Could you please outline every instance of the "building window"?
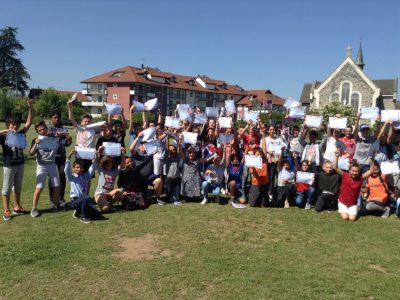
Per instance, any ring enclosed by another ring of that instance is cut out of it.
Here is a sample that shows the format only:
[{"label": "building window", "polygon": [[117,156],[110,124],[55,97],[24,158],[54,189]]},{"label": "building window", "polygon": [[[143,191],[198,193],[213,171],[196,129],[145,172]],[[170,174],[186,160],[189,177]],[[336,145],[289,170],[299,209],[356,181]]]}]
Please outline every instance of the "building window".
[{"label": "building window", "polygon": [[339,93],[335,92],[336,93],[331,94],[331,99],[332,103],[334,101],[339,101]]},{"label": "building window", "polygon": [[193,92],[190,92],[190,97],[193,97]]},{"label": "building window", "polygon": [[346,82],[342,84],[341,95],[341,101],[345,104],[349,104],[350,86],[350,84]]},{"label": "building window", "polygon": [[118,83],[113,83],[113,87],[118,87]]},{"label": "building window", "polygon": [[113,100],[117,100],[118,99],[118,95],[117,94],[113,94]]},{"label": "building window", "polygon": [[123,72],[117,72],[113,73],[110,77],[120,77],[125,73]]},{"label": "building window", "polygon": [[360,96],[358,93],[354,93],[351,95],[351,99],[350,104],[354,110],[358,111]]},{"label": "building window", "polygon": [[98,114],[102,114],[102,109],[100,108],[98,108],[97,111]]}]

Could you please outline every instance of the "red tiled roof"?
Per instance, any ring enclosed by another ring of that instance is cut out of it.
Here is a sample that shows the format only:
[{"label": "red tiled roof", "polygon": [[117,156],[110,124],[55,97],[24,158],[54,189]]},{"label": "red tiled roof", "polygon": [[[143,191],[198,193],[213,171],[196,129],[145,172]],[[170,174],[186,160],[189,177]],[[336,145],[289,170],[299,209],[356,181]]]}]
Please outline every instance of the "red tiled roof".
[{"label": "red tiled roof", "polygon": [[[216,90],[210,90],[203,87],[195,82],[196,77],[184,75],[180,75],[161,71],[159,69],[151,68],[138,68],[130,66],[126,66],[106,73],[83,80],[81,83],[113,83],[117,82],[126,83],[141,83],[150,85],[163,86],[179,89],[191,90],[201,92],[209,92],[221,94],[246,95],[248,94],[239,87],[240,86],[231,85],[221,80],[214,80],[207,77],[207,79],[201,78],[207,83],[218,85]],[[166,78],[168,82],[164,83],[160,83],[152,80],[144,75],[146,71],[151,75]],[[115,77],[111,76],[118,72],[122,72],[121,76]],[[189,84],[189,80],[194,80],[194,85]],[[226,84],[226,89],[220,87],[224,84]],[[174,75],[175,81],[171,80]]]},{"label": "red tiled roof", "polygon": [[272,104],[279,105],[283,105],[283,104],[285,100],[282,98],[278,96],[273,94],[270,90],[248,90],[246,91],[247,95],[235,104],[240,105],[251,106],[250,96],[253,96],[253,101],[257,101],[262,102],[272,100]]}]

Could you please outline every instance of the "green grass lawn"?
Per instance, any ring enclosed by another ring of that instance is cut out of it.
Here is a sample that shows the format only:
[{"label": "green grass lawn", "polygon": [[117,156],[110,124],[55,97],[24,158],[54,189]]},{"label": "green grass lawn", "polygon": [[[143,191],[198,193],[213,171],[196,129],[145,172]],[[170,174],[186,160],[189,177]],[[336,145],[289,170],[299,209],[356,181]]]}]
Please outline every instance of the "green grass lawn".
[{"label": "green grass lawn", "polygon": [[[144,211],[120,212],[108,215],[109,220],[83,224],[72,217],[71,211],[44,214],[35,220],[28,215],[15,217],[9,222],[0,222],[0,299],[30,298],[35,299],[94,299],[107,298],[140,299],[178,298],[261,299],[270,298],[287,299],[312,298],[316,299],[337,298],[398,299],[400,290],[396,279],[400,278],[399,233],[399,220],[393,216],[386,220],[376,217],[364,217],[354,223],[341,221],[336,213],[317,213],[294,208],[286,209],[234,209],[230,206],[212,204],[201,206],[196,203],[188,203],[181,206],[168,205],[163,207],[155,205]],[[35,160],[28,157],[26,164],[22,199],[25,209],[30,209],[35,183]],[[48,205],[47,187],[42,195],[39,208],[44,210]],[[133,259],[125,245],[142,250]],[[28,142],[33,138],[33,129],[28,135]],[[92,191],[98,182],[96,178],[92,183]]]}]

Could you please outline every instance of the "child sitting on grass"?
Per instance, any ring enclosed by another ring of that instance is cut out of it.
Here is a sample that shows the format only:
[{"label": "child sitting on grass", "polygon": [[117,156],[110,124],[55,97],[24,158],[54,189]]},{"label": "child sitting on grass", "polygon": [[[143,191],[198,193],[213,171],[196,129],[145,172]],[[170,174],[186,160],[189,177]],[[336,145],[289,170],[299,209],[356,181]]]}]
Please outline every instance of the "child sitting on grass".
[{"label": "child sitting on grass", "polygon": [[[97,171],[99,174],[99,178],[97,187],[95,193],[95,201],[98,205],[102,213],[107,213],[111,211],[113,203],[117,202],[121,199],[122,193],[120,189],[114,189],[114,185],[118,174],[118,168],[115,164],[115,160],[111,156],[107,155],[101,158]],[[120,164],[119,169],[125,169],[125,159],[120,159],[121,163]],[[98,152],[101,157],[101,154],[104,149],[104,146],[100,146],[97,152]],[[121,147],[121,154],[124,158],[125,149]]]},{"label": "child sitting on grass", "polygon": [[[295,200],[296,204],[298,207],[302,207],[304,204],[304,200],[306,197],[305,209],[310,211],[311,207],[311,203],[312,203],[315,192],[314,182],[311,184],[301,182],[297,182],[296,185],[296,196]],[[301,161],[300,166],[297,160],[296,154],[293,155],[296,167],[296,170],[302,172],[310,172],[310,161],[306,160]]]},{"label": "child sitting on grass", "polygon": [[41,215],[37,209],[38,202],[41,194],[43,190],[47,177],[49,177],[49,184],[51,184],[53,188],[53,193],[54,205],[53,210],[56,211],[59,209],[60,183],[59,175],[57,165],[55,161],[58,147],[58,139],[56,139],[57,143],[57,147],[53,149],[46,149],[39,146],[44,140],[42,139],[48,136],[55,135],[48,133],[48,128],[44,122],[41,122],[34,126],[36,131],[39,135],[39,137],[33,140],[30,150],[30,155],[36,155],[37,168],[36,169],[36,179],[37,183],[35,191],[33,197],[33,203],[32,205],[31,216],[35,218]]},{"label": "child sitting on grass", "polygon": [[366,201],[365,211],[367,214],[376,213],[382,213],[381,218],[388,218],[390,214],[390,208],[387,204],[389,197],[389,185],[386,176],[381,173],[380,164],[376,161],[373,162],[372,173],[368,179],[366,185],[361,191],[368,194],[367,203]]},{"label": "child sitting on grass", "polygon": [[75,218],[80,218],[81,222],[88,224],[94,219],[100,219],[102,214],[96,209],[92,203],[92,201],[87,192],[87,186],[93,175],[97,166],[97,160],[99,159],[98,155],[89,168],[88,172],[84,172],[84,164],[83,160],[79,159],[75,160],[73,164],[73,172],[71,172],[71,164],[70,162],[71,158],[75,153],[74,149],[68,155],[65,166],[64,171],[70,183],[70,206],[74,209],[73,216]]},{"label": "child sitting on grass", "polygon": [[[21,215],[25,213],[25,211],[22,207],[20,202],[24,171],[25,160],[24,159],[23,148],[8,145],[6,142],[6,136],[8,132],[19,133],[25,135],[32,123],[32,110],[33,104],[32,100],[28,100],[28,113],[26,122],[23,128],[19,130],[21,123],[20,117],[8,117],[5,122],[7,129],[2,131],[0,134],[0,143],[2,147],[3,159],[3,177],[2,196],[4,212],[2,220],[7,221],[11,220],[12,215]],[[13,211],[11,214],[10,205],[10,194],[13,189],[14,203]]]},{"label": "child sitting on grass", "polygon": [[357,203],[360,192],[362,187],[363,179],[369,177],[372,172],[372,163],[370,170],[362,174],[360,166],[356,163],[352,163],[350,164],[348,172],[343,172],[338,166],[338,160],[340,155],[340,151],[338,149],[335,153],[337,159],[336,159],[334,167],[336,171],[341,177],[341,186],[340,193],[338,199],[338,212],[343,220],[347,220],[354,221],[357,219],[358,211]]},{"label": "child sitting on grass", "polygon": [[340,186],[340,177],[333,169],[332,162],[328,160],[325,160],[322,166],[322,172],[316,173],[316,179],[318,183],[317,186],[320,193],[315,206],[315,212],[321,212],[326,209],[333,210],[331,209],[336,209],[337,201],[337,196],[339,192]]}]

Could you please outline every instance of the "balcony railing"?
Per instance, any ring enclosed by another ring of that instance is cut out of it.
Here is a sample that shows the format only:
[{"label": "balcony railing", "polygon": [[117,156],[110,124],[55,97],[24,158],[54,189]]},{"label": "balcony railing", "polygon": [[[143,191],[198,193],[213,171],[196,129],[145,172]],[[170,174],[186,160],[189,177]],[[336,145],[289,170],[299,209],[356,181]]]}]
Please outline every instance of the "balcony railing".
[{"label": "balcony railing", "polygon": [[106,94],[106,90],[104,89],[83,89],[82,92],[82,94],[86,95],[95,94],[104,94],[102,95]]}]

